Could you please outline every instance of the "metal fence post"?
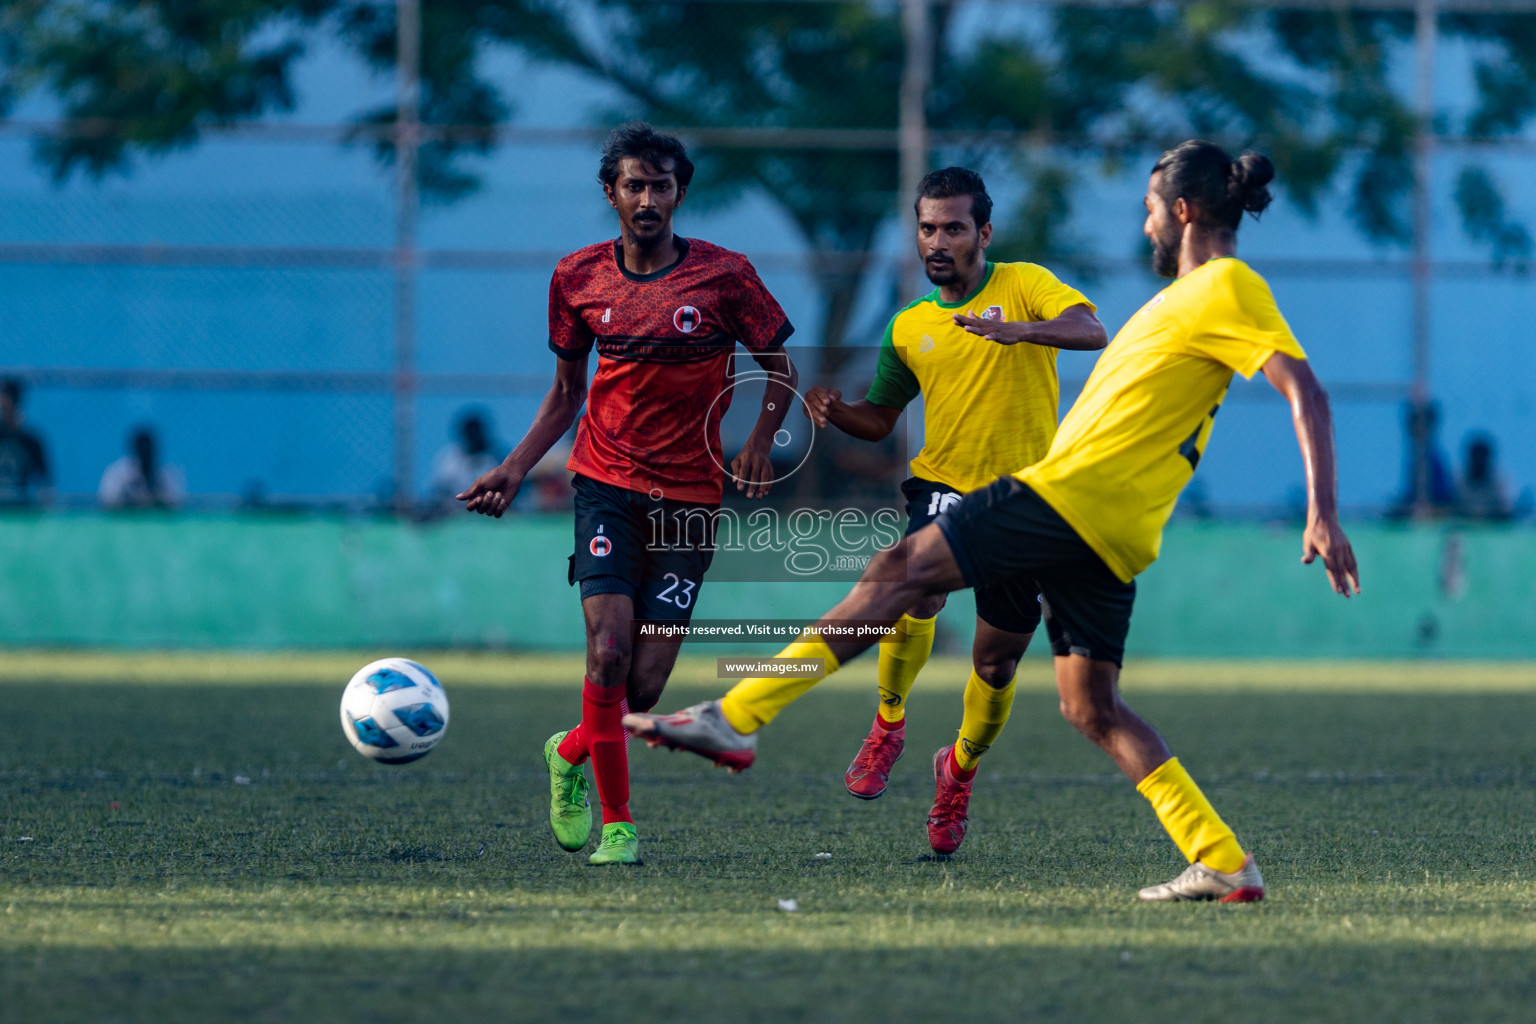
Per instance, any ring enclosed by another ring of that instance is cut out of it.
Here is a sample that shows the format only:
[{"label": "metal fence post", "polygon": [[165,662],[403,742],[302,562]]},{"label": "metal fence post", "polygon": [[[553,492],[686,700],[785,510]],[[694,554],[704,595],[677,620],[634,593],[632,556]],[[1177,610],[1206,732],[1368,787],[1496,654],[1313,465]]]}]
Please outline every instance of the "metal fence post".
[{"label": "metal fence post", "polygon": [[[926,101],[931,84],[933,55],[932,22],[928,0],[903,0],[902,11],[905,51],[899,103],[899,180],[898,213],[901,223],[907,223],[909,206],[927,169],[929,146],[929,133],[926,115]],[[918,290],[917,268],[909,254],[899,262],[900,294],[904,302]]]},{"label": "metal fence post", "polygon": [[1415,50],[1416,108],[1418,127],[1415,146],[1412,227],[1412,285],[1413,289],[1411,413],[1409,423],[1413,473],[1413,499],[1410,511],[1414,518],[1424,518],[1432,512],[1431,466],[1433,438],[1430,391],[1431,357],[1431,291],[1433,282],[1431,260],[1431,182],[1434,147],[1434,77],[1437,40],[1437,0],[1416,0]]},{"label": "metal fence post", "polygon": [[393,467],[395,508],[401,515],[409,512],[414,498],[415,381],[418,191],[418,155],[421,138],[420,111],[421,0],[396,0],[397,36],[397,114],[395,128],[396,182],[396,227],[393,259],[394,285],[394,359],[393,408],[394,442]]}]

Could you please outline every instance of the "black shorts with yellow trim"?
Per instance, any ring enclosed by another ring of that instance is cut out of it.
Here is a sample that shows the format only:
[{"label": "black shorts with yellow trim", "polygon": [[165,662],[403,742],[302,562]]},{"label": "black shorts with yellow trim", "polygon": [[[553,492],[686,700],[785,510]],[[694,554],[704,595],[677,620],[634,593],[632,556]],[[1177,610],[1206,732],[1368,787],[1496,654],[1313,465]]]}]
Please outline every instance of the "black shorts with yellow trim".
[{"label": "black shorts with yellow trim", "polygon": [[605,593],[621,593],[632,597],[636,620],[689,621],[713,556],[717,506],[666,499],[658,499],[576,473],[572,481],[575,492],[575,550],[570,559],[568,582],[579,585],[582,599]]},{"label": "black shorts with yellow trim", "polygon": [[[1008,580],[995,586],[976,587],[974,593],[978,618],[994,628],[1016,634],[1031,634],[1038,628],[1042,615],[1039,593],[1031,580]],[[906,531],[908,535],[936,520],[946,511],[960,504],[963,494],[945,484],[913,476],[900,485],[906,502],[909,519]]]},{"label": "black shorts with yellow trim", "polygon": [[1079,535],[1043,498],[1016,477],[1006,476],[968,495],[937,518],[967,585],[977,589],[979,606],[981,590],[1002,586],[1038,586],[1044,618],[1053,653],[1121,663],[1135,596],[1135,583],[1121,581]]}]

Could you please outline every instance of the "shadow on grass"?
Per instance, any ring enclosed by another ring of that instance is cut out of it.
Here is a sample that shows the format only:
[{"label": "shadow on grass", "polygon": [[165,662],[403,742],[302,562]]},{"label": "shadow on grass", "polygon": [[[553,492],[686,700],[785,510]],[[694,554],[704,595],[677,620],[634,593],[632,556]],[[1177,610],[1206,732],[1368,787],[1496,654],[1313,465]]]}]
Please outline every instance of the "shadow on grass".
[{"label": "shadow on grass", "polygon": [[235,948],[199,952],[55,947],[10,950],[0,963],[0,988],[9,1012],[29,1021],[440,1021],[454,1016],[503,1021],[620,1020],[628,1022],[937,1021],[1463,1021],[1524,1019],[1536,994],[1525,951],[1382,945],[1232,951],[1203,945],[1043,947],[970,945],[957,949],[916,950],[620,953],[561,951],[487,953],[421,948],[402,932],[395,949]]}]

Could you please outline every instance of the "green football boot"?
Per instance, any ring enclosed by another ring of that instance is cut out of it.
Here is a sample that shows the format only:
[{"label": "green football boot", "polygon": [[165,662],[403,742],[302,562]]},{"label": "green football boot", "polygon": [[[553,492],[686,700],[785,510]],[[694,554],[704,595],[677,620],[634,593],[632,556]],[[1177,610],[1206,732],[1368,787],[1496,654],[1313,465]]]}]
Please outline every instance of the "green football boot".
[{"label": "green football boot", "polygon": [[589,787],[582,767],[570,763],[560,756],[557,749],[568,732],[560,732],[549,738],[544,747],[544,758],[550,776],[551,800],[549,820],[551,828],[558,845],[570,852],[580,851],[587,844],[592,828],[592,812],[588,795]]},{"label": "green football boot", "polygon": [[589,856],[589,863],[596,865],[620,864],[627,865],[638,865],[642,863],[638,854],[638,840],[635,826],[627,822],[617,822],[603,825],[601,842],[596,850]]}]

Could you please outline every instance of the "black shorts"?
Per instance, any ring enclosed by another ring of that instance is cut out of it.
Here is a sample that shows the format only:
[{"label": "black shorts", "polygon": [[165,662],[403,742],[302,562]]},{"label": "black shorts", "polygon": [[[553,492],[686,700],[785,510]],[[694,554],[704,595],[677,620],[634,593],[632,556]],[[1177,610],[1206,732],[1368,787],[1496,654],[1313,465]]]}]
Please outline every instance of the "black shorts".
[{"label": "black shorts", "polygon": [[967,495],[937,520],[967,584],[980,590],[1015,581],[1031,581],[1039,587],[1048,634],[1055,656],[1074,654],[1121,664],[1135,596],[1135,582],[1122,582],[1064,519],[1041,497],[1016,477],[1008,476]]},{"label": "black shorts", "polygon": [[623,593],[633,598],[635,619],[685,621],[691,617],[704,576],[712,560],[718,506],[655,498],[576,474],[572,480],[575,491],[575,551],[570,560],[569,583],[580,583],[582,599],[601,593]]},{"label": "black shorts", "polygon": [[[1019,634],[1033,634],[1041,621],[1042,613],[1038,590],[1030,579],[1004,581],[999,584],[974,588],[977,616],[996,629]],[[944,512],[960,503],[963,494],[946,485],[913,476],[902,484],[902,492],[906,500],[909,519],[906,531],[908,535],[934,521]]]}]

